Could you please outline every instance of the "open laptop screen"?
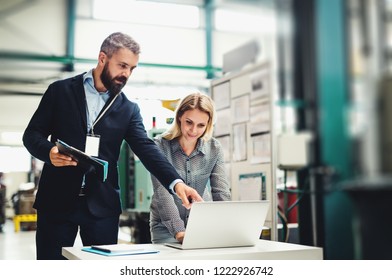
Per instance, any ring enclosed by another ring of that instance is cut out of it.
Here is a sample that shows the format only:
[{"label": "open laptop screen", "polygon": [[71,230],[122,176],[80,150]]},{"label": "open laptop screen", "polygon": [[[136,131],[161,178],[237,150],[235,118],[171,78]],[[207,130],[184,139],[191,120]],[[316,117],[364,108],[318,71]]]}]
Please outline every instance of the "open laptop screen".
[{"label": "open laptop screen", "polygon": [[227,201],[205,202],[195,202],[192,206],[189,217],[184,239],[182,244],[166,244],[166,245],[182,249],[220,248],[225,247],[254,246],[259,238],[269,209],[269,201]]}]

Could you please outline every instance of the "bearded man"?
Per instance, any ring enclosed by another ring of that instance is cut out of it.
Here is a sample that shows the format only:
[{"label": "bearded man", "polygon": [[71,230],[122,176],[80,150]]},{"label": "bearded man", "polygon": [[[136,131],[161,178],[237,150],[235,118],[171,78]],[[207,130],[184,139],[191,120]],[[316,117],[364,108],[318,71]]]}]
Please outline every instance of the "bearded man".
[{"label": "bearded man", "polygon": [[[112,244],[117,244],[119,225],[119,216],[122,212],[117,161],[123,139],[127,142],[132,150],[140,159],[145,166],[166,188],[172,195],[176,195],[182,200],[184,207],[191,208],[191,201],[198,201],[202,200],[195,190],[185,184],[180,176],[146,133],[138,105],[128,100],[122,90],[139,62],[140,46],[133,38],[119,31],[108,36],[103,42],[100,49],[97,66],[86,73],[52,83],[45,92],[23,135],[23,142],[31,155],[43,161],[44,165],[39,183],[34,207],[37,211],[36,253],[39,260],[64,259],[62,255],[62,247],[73,247],[78,231],[84,246]],[[75,148],[102,159],[108,162],[107,179],[103,181],[96,173],[86,170],[70,157],[60,153],[55,143],[58,139]]]}]

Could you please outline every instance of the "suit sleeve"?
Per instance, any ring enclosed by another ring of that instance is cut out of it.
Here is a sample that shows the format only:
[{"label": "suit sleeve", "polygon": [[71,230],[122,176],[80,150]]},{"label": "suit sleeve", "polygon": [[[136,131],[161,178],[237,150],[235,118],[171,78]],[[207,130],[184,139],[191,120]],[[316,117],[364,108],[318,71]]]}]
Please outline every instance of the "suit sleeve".
[{"label": "suit sleeve", "polygon": [[24,132],[23,137],[23,141],[24,145],[31,154],[35,157],[49,164],[51,164],[49,156],[50,149],[55,145],[47,140],[52,131],[51,119],[53,121],[54,100],[53,87],[49,86],[47,90],[44,94],[40,102],[38,107],[32,117],[27,127]]}]

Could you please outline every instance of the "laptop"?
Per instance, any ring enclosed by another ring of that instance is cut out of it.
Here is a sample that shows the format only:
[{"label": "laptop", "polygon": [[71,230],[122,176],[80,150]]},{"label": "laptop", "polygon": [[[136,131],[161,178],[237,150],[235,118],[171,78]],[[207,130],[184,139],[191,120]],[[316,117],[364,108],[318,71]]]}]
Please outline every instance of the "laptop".
[{"label": "laptop", "polygon": [[218,248],[249,246],[254,246],[260,238],[261,233],[270,205],[269,201],[263,200],[253,200],[251,201],[226,201],[204,202],[194,202],[191,208],[183,242],[181,243],[166,243],[164,245],[179,249],[195,249]]}]

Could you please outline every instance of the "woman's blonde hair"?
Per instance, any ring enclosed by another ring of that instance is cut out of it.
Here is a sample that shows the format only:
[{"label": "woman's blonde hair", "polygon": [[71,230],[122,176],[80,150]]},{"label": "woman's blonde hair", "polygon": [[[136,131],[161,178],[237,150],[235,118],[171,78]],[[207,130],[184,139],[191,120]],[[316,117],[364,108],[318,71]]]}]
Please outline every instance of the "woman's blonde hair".
[{"label": "woman's blonde hair", "polygon": [[183,98],[177,107],[175,111],[175,118],[172,126],[167,131],[162,134],[162,137],[168,140],[171,140],[178,137],[182,135],[181,128],[180,119],[185,112],[191,110],[197,109],[208,114],[209,118],[204,134],[200,137],[207,142],[212,137],[213,133],[213,127],[215,123],[215,108],[213,100],[207,95],[203,93],[199,92],[194,93],[190,94]]}]

